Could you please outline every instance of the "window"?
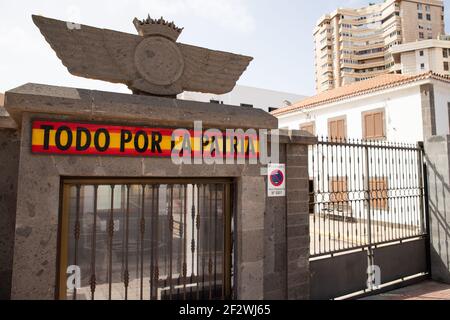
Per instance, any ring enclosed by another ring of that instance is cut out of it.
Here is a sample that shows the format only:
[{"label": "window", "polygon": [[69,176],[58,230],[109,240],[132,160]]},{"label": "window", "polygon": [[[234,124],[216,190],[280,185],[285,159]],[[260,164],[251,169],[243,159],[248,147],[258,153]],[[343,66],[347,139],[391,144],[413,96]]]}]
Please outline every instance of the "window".
[{"label": "window", "polygon": [[338,117],[340,118],[329,119],[328,122],[328,134],[331,139],[342,139],[346,138],[346,133],[347,135],[346,128],[346,118],[344,117]]},{"label": "window", "polygon": [[375,111],[371,111],[363,113],[363,139],[378,139],[386,137],[385,132],[384,114],[384,110],[377,110]]},{"label": "window", "polygon": [[444,66],[444,71],[449,71],[449,62],[444,62],[443,65],[444,65],[443,68]]},{"label": "window", "polygon": [[443,51],[443,57],[446,58],[448,57],[448,53],[447,49],[444,48]]},{"label": "window", "polygon": [[375,209],[388,210],[388,201],[387,197],[388,193],[388,181],[386,177],[380,177],[378,178],[373,178],[369,179],[369,184],[370,196],[371,200],[370,202],[371,208]]},{"label": "window", "polygon": [[424,33],[423,32],[419,32],[419,39],[424,39]]},{"label": "window", "polygon": [[423,14],[422,13],[418,13],[418,19],[422,20],[423,18]]},{"label": "window", "polygon": [[300,130],[305,131],[313,135],[315,135],[315,123],[313,122],[308,122],[310,123],[305,123],[300,125]]},{"label": "window", "polygon": [[431,21],[431,14],[426,14],[426,19],[429,21]]},{"label": "window", "polygon": [[345,177],[332,177],[331,181],[330,182],[330,200],[333,202],[345,201],[348,200],[348,185],[347,178]]},{"label": "window", "polygon": [[420,69],[423,70],[425,69],[425,64],[423,63],[420,64]]},{"label": "window", "polygon": [[422,49],[419,53],[419,54],[421,57],[424,56],[424,52]]}]

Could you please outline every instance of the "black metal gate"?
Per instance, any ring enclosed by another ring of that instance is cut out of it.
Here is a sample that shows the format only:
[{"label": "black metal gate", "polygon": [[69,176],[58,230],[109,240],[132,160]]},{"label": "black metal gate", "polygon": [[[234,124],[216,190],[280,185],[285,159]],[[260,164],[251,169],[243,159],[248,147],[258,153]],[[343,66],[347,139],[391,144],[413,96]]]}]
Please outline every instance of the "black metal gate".
[{"label": "black metal gate", "polygon": [[362,295],[424,277],[429,273],[428,256],[428,231],[427,212],[424,199],[423,150],[422,146],[396,142],[352,140],[320,138],[318,144],[310,148],[310,217],[311,257],[310,261],[311,279],[311,299],[335,299]]},{"label": "black metal gate", "polygon": [[[195,299],[210,300],[231,298],[232,282],[232,236],[231,181],[223,179],[173,180],[136,179],[118,180],[82,180],[66,179],[63,183],[63,197],[60,221],[60,265],[58,299],[159,300],[190,300]],[[67,269],[70,265],[78,268],[80,278],[77,286],[75,279],[68,281]]]}]

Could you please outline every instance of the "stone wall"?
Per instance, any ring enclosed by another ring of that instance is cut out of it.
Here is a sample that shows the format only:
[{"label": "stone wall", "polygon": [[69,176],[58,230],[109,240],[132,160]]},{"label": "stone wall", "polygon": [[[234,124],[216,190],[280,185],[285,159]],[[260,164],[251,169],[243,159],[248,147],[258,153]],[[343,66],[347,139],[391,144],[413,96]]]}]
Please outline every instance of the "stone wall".
[{"label": "stone wall", "polygon": [[308,145],[316,143],[316,138],[304,135],[300,132],[280,132],[280,162],[286,164],[286,174],[287,178],[286,185],[287,197],[279,198],[268,198],[266,203],[265,238],[265,266],[264,289],[265,299],[274,299],[305,300],[309,299],[310,284],[309,261],[310,244],[309,227],[309,185],[308,162]]},{"label": "stone wall", "polygon": [[308,145],[304,144],[295,144],[294,143],[286,145],[287,171],[287,248],[288,256],[287,258],[288,300],[304,300],[309,298],[309,260],[310,246],[309,223],[309,185],[308,162]]},{"label": "stone wall", "polygon": [[428,182],[430,223],[430,242],[431,246],[430,250],[432,278],[435,280],[450,283],[450,136],[435,136],[428,139],[425,143],[426,158]]},{"label": "stone wall", "polygon": [[[286,235],[286,214],[287,210],[285,197],[277,197],[275,198],[267,198],[266,205],[266,212],[264,230],[265,228],[264,239],[264,250],[265,254],[264,261],[264,298],[270,300],[281,300],[287,298],[287,258]],[[279,152],[280,156],[280,163],[286,163],[286,145],[281,143]],[[264,182],[267,183],[267,177]]]},{"label": "stone wall", "polygon": [[263,165],[175,165],[168,159],[160,158],[39,155],[31,153],[31,124],[34,119],[101,123],[158,127],[163,126],[182,128],[192,127],[194,121],[202,120],[204,128],[236,128],[273,129],[278,127],[277,119],[261,110],[246,108],[161,98],[120,94],[29,84],[8,92],[6,109],[20,127],[21,137],[13,268],[12,299],[56,299],[56,282],[58,270],[58,243],[61,181],[63,177],[190,178],[221,177],[234,179],[236,188],[235,200],[235,299],[307,299],[309,295],[309,243],[307,145],[317,142],[315,138],[299,132],[283,132],[280,136],[281,161],[287,164],[287,198],[267,198],[266,175],[262,174]]},{"label": "stone wall", "polygon": [[20,142],[18,132],[13,129],[8,129],[0,128],[0,220],[0,300],[9,299],[10,295],[12,268],[14,241],[15,224],[17,193],[17,181],[19,161],[19,154]]}]

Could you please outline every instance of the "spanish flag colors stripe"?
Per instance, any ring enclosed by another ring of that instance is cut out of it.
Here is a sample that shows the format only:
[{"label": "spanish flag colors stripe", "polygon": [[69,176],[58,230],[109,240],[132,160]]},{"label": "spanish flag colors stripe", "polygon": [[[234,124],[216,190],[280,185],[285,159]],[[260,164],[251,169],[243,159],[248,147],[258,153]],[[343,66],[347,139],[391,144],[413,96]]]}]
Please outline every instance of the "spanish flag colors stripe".
[{"label": "spanish flag colors stripe", "polygon": [[[43,121],[34,121],[32,125],[32,153],[83,155],[137,156],[142,157],[170,157],[173,149],[180,150],[187,144],[183,136],[177,136],[177,140],[172,143],[172,135],[176,129],[122,126],[65,122]],[[189,140],[193,156],[201,156],[203,152],[208,152],[216,147],[223,151],[224,157],[230,154],[231,148],[229,145],[225,150],[225,134],[216,139],[217,144],[213,144],[215,137],[202,137],[202,133],[191,130],[186,130],[189,134]],[[257,136],[246,136],[244,142],[245,158],[257,158],[259,154],[259,141]],[[239,135],[234,148],[238,151],[242,149]],[[237,155],[240,159],[243,155]]]}]

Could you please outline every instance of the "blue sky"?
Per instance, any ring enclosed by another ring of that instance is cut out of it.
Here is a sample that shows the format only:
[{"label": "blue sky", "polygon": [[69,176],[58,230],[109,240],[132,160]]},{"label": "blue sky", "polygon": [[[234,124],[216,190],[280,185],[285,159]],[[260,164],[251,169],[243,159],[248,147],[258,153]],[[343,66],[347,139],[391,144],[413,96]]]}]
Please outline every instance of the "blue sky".
[{"label": "blue sky", "polygon": [[[31,13],[127,32],[136,33],[132,21],[134,17],[143,18],[149,13],[157,18],[162,15],[169,20],[174,20],[176,24],[185,28],[179,41],[205,47],[249,55],[255,58],[239,82],[240,84],[308,95],[314,95],[313,44],[312,31],[316,21],[322,14],[329,12],[338,7],[361,7],[375,0],[319,0],[313,1],[275,0],[126,0],[122,1],[90,0],[67,1],[57,0],[18,0],[0,2],[0,11],[2,15],[0,22],[0,93],[28,82],[32,82],[113,91],[127,92],[126,87],[76,77],[69,74],[59,61],[31,21]],[[446,25],[450,27],[450,0],[444,0],[446,7]]]}]

